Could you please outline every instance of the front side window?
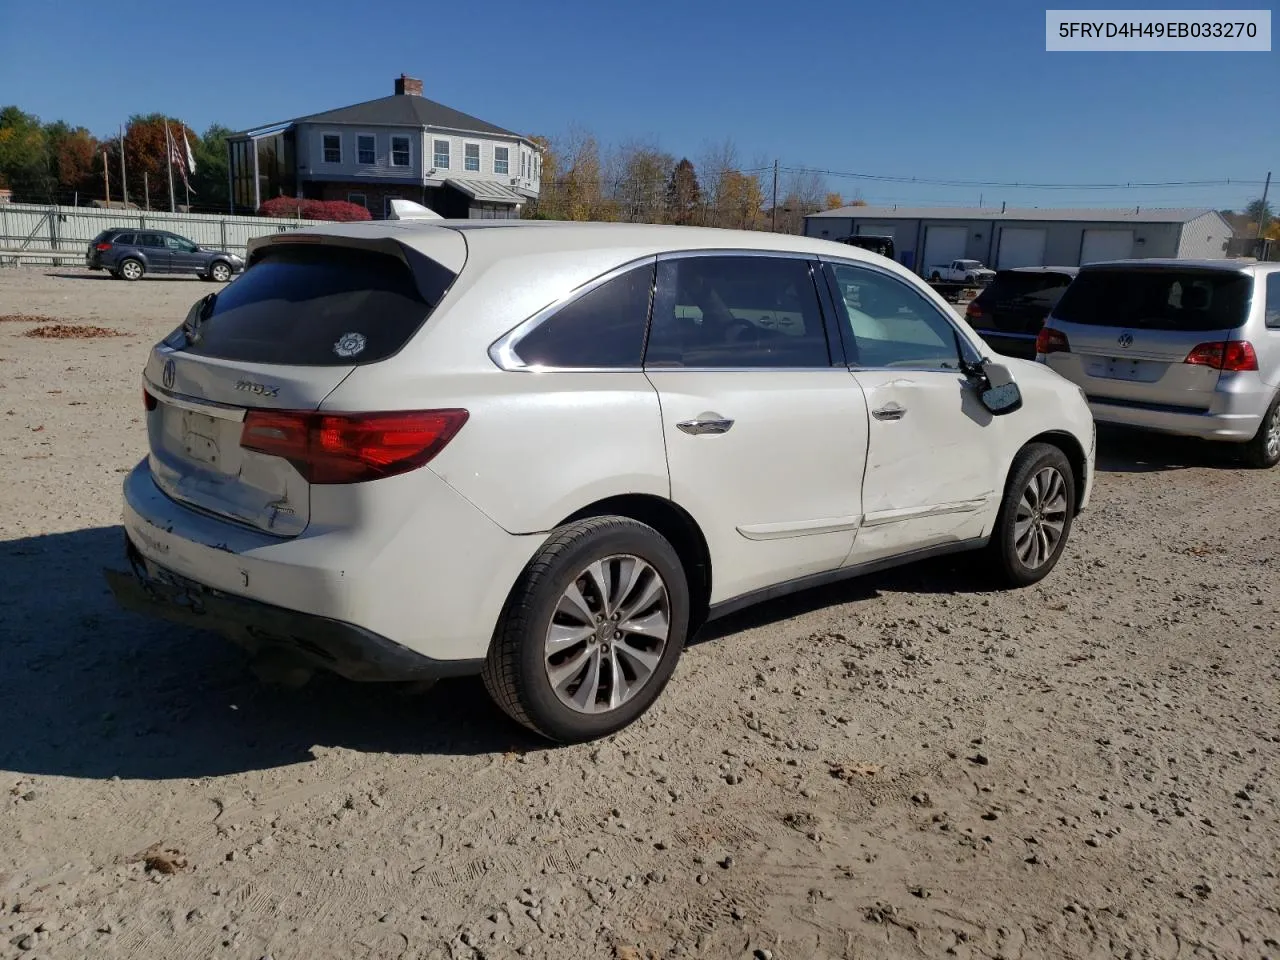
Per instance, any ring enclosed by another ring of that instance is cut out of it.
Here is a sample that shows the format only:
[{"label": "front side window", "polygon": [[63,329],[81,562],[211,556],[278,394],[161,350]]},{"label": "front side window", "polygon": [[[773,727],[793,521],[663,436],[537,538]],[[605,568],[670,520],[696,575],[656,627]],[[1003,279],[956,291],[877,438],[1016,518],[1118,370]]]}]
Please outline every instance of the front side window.
[{"label": "front side window", "polygon": [[609,280],[558,310],[521,338],[513,350],[526,365],[571,368],[639,368],[641,364],[645,331],[648,319],[654,269],[651,263],[627,271]]},{"label": "front side window", "polygon": [[1266,327],[1270,329],[1280,329],[1280,272],[1272,272],[1267,276],[1266,283],[1265,318]]},{"label": "front side window", "polygon": [[361,165],[374,165],[376,161],[375,138],[373,135],[360,135],[357,137],[358,161]]},{"label": "front side window", "polygon": [[410,138],[406,136],[391,136],[391,161],[393,167],[408,167],[410,163]]},{"label": "front side window", "polygon": [[448,169],[450,165],[450,142],[447,140],[435,140],[433,147],[433,160],[434,166],[438,169]]},{"label": "front side window", "polygon": [[187,253],[195,252],[196,246],[194,243],[183,238],[171,235],[165,235],[164,240],[167,247],[173,251]]},{"label": "front side window", "polygon": [[341,139],[339,134],[324,134],[322,139],[323,149],[323,159],[325,163],[336,164],[341,163]]},{"label": "front side window", "polygon": [[480,145],[473,143],[466,143],[464,149],[464,168],[466,171],[479,172],[480,168]]},{"label": "front side window", "polygon": [[645,360],[646,366],[684,368],[793,368],[830,367],[831,360],[821,311],[810,264],[804,259],[763,256],[729,255],[673,258],[659,263],[651,329]]},{"label": "front side window", "polygon": [[853,265],[835,264],[827,266],[834,288],[836,307],[844,330],[851,365],[873,368],[896,367],[919,369],[958,369],[956,330],[929,299],[903,281],[881,272]]},{"label": "front side window", "polygon": [[509,172],[509,147],[495,147],[494,152],[494,174],[507,175]]}]

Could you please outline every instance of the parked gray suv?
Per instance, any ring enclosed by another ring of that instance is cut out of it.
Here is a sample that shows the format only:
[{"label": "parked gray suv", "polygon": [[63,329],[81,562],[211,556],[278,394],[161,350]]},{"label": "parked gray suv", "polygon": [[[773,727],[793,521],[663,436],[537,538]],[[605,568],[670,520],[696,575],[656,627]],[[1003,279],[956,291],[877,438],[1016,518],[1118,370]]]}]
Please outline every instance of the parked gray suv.
[{"label": "parked gray suv", "polygon": [[1082,267],[1050,315],[1037,340],[1037,359],[1083,389],[1096,421],[1239,444],[1250,465],[1269,468],[1280,462],[1280,264],[1241,260],[1150,260],[1097,263]]},{"label": "parked gray suv", "polygon": [[194,274],[208,280],[225,282],[244,269],[244,259],[227,251],[204,249],[190,240],[170,232],[154,229],[112,228],[101,233],[90,242],[86,255],[86,266],[92,270],[106,270],[116,277],[131,281],[140,279],[147,274]]}]

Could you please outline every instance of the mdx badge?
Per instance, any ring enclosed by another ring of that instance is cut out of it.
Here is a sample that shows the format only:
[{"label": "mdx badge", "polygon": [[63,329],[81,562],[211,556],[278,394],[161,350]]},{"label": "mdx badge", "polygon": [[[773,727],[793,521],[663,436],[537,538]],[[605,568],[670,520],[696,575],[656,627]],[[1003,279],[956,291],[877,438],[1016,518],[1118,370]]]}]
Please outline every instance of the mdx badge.
[{"label": "mdx badge", "polygon": [[270,397],[276,397],[280,388],[278,385],[270,385],[244,380],[238,380],[235,387],[239,391],[249,392],[255,395]]}]

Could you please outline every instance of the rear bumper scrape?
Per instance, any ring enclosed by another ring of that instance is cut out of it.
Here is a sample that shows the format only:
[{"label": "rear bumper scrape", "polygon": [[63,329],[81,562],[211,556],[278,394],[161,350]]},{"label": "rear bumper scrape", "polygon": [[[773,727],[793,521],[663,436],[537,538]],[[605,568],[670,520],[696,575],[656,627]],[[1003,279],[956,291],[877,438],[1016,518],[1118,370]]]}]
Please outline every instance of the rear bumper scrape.
[{"label": "rear bumper scrape", "polygon": [[303,613],[219,591],[169,571],[144,558],[126,535],[126,557],[131,570],[104,568],[104,576],[121,608],[191,627],[216,632],[254,655],[281,651],[315,668],[323,669],[354,681],[403,681],[471,675],[481,672],[484,660],[436,660],[409,649],[367,629],[330,618]]}]

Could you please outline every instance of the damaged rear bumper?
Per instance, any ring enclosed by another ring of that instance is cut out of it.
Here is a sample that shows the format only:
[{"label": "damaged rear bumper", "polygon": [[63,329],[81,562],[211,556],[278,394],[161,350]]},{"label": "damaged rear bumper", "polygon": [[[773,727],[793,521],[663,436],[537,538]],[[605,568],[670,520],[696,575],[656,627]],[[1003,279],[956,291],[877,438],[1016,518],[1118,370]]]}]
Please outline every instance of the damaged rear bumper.
[{"label": "damaged rear bumper", "polygon": [[121,608],[220,634],[255,655],[283,654],[312,668],[323,669],[355,681],[398,681],[427,679],[478,674],[484,660],[434,660],[362,627],[229,594],[185,578],[144,558],[126,534],[126,556],[130,570],[105,568],[104,575]]}]

